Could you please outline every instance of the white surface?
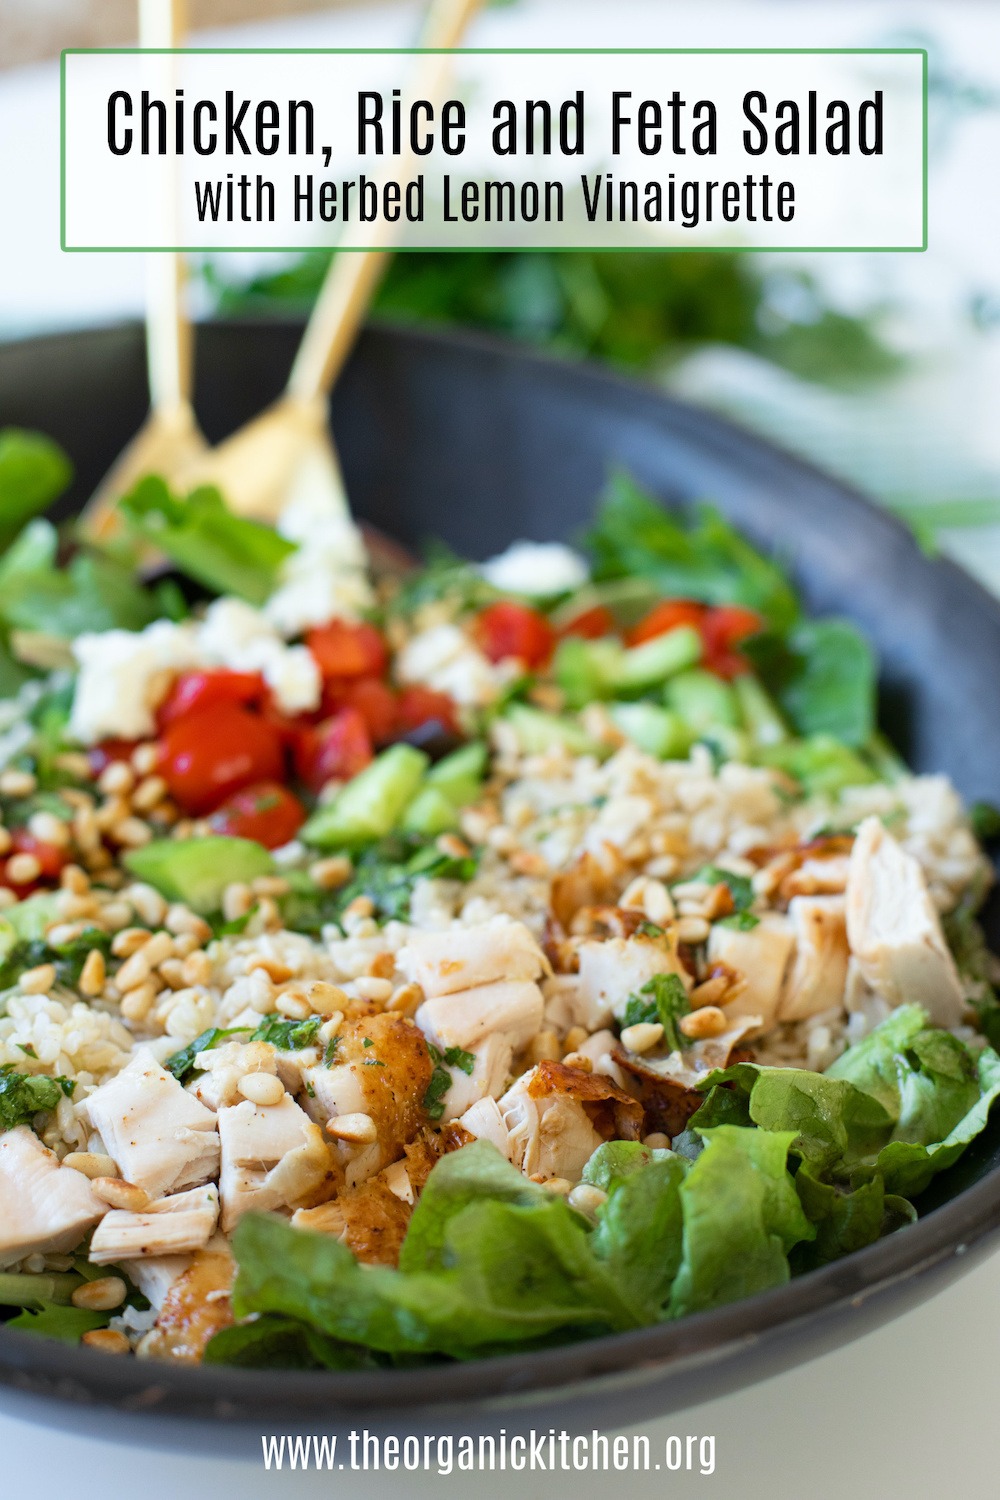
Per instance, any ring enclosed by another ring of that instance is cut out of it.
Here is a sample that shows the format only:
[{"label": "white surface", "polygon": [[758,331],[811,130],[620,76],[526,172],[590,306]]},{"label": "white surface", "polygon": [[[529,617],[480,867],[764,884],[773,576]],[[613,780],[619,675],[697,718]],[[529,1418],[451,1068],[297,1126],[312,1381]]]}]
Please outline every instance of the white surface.
[{"label": "white surface", "polygon": [[998,1338],[995,1311],[1000,1295],[1000,1253],[925,1306],[843,1349],[748,1390],[643,1426],[654,1454],[670,1434],[716,1435],[715,1474],[508,1474],[266,1473],[254,1448],[246,1462],[152,1454],[49,1432],[0,1415],[4,1496],[35,1494],[42,1473],[45,1493],[83,1500],[114,1500],[133,1492],[146,1500],[173,1500],[182,1495],[212,1496],[214,1500],[252,1500],[273,1496],[338,1496],[348,1500],[403,1496],[426,1500],[475,1495],[477,1500],[593,1500],[616,1493],[630,1500],[721,1495],[734,1500],[850,1500],[995,1500],[998,1491],[996,1451]]}]

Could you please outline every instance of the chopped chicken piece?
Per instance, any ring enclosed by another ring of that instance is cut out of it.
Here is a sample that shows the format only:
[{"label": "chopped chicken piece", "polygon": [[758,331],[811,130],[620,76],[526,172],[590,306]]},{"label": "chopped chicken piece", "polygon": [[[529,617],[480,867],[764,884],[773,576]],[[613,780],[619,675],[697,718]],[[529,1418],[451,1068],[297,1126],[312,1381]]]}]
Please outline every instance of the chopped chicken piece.
[{"label": "chopped chicken piece", "polygon": [[474,1051],[487,1037],[497,1034],[506,1036],[515,1050],[525,1047],[541,1026],[544,1010],[543,995],[537,984],[523,981],[502,981],[440,996],[424,1002],[415,1015],[416,1024],[443,1050],[453,1047]]},{"label": "chopped chicken piece", "polygon": [[562,928],[568,931],[573,918],[581,908],[606,904],[612,900],[621,872],[626,866],[618,850],[606,843],[600,854],[585,852],[570,869],[554,877],[551,884],[550,905],[553,915]]},{"label": "chopped chicken piece", "polygon": [[508,1135],[510,1160],[526,1175],[543,1178],[561,1177],[573,1182],[579,1180],[585,1163],[603,1141],[611,1138],[638,1139],[643,1113],[641,1105],[605,1077],[545,1061],[520,1078],[498,1103]]},{"label": "chopped chicken piece", "polygon": [[733,1019],[754,1016],[758,1018],[758,1029],[767,1030],[775,1021],[786,973],[795,945],[795,932],[791,920],[781,913],[767,912],[761,916],[756,926],[746,930],[717,923],[711,927],[707,952],[709,966],[719,962],[741,974],[747,985],[726,1007],[726,1018]]},{"label": "chopped chicken piece", "polygon": [[449,1121],[456,1119],[478,1100],[488,1097],[497,1098],[504,1092],[510,1075],[514,1049],[509,1037],[503,1033],[489,1036],[473,1053],[474,1063],[470,1073],[455,1065],[447,1066],[452,1082],[444,1098],[443,1119]]},{"label": "chopped chicken piece", "polygon": [[108,1207],[96,1197],[86,1176],[72,1168],[64,1166],[27,1126],[19,1126],[0,1135],[0,1268],[7,1267],[34,1253],[61,1253],[75,1248]]},{"label": "chopped chicken piece", "polygon": [[180,1254],[133,1260],[122,1260],[117,1263],[155,1310],[159,1311],[172,1285],[193,1263],[193,1254]]},{"label": "chopped chicken piece", "polygon": [[215,1334],[233,1323],[230,1299],[235,1263],[228,1249],[217,1248],[213,1246],[196,1252],[189,1266],[173,1282],[165,1296],[154,1328],[142,1342],[141,1351],[143,1355],[186,1363],[200,1363],[206,1345]]},{"label": "chopped chicken piece", "polygon": [[961,982],[919,862],[899,845],[878,819],[871,816],[860,825],[851,857],[846,899],[847,937],[860,974],[870,989],[894,1008],[905,1002],[921,1005],[935,1024],[949,1027],[960,1023],[964,1008]]},{"label": "chopped chicken piece", "polygon": [[408,979],[419,984],[429,999],[501,981],[527,981],[539,979],[547,969],[546,959],[531,933],[523,923],[500,916],[475,927],[453,927],[443,931],[415,933],[397,955],[397,963]]},{"label": "chopped chicken piece", "polygon": [[292,1220],[294,1226],[332,1235],[346,1244],[360,1262],[396,1266],[412,1212],[412,1205],[399,1197],[380,1175],[342,1193],[334,1200],[310,1209],[298,1210]]},{"label": "chopped chicken piece", "polygon": [[345,1020],[341,1025],[331,1065],[305,1069],[306,1088],[313,1091],[307,1102],[311,1115],[322,1124],[340,1114],[364,1113],[370,1116],[376,1127],[376,1143],[359,1147],[339,1144],[336,1149],[347,1170],[348,1186],[361,1181],[397,1158],[426,1119],[423,1101],[434,1070],[425,1038],[419,1027],[397,1014],[385,1011]]},{"label": "chopped chicken piece", "polygon": [[246,1100],[235,1106],[223,1106],[218,1115],[221,1155],[222,1229],[228,1234],[249,1210],[266,1211],[297,1206],[334,1174],[332,1158],[318,1127],[286,1093],[279,1104],[261,1107]]},{"label": "chopped chicken piece", "polygon": [[648,981],[658,974],[674,973],[681,977],[687,989],[692,982],[678,959],[675,943],[664,939],[636,936],[583,942],[579,950],[579,972],[578,1005],[574,1020],[589,1031],[595,1031],[607,1025],[613,1014],[620,1019],[631,995],[637,994]]},{"label": "chopped chicken piece", "polygon": [[157,1063],[150,1050],[143,1048],[123,1070],[88,1096],[84,1107],[94,1129],[98,1131],[110,1156],[116,1161],[124,1178],[142,1187],[153,1199],[200,1184],[218,1175],[219,1143],[215,1115],[183,1088],[177,1080]]},{"label": "chopped chicken piece", "polygon": [[93,1264],[104,1265],[117,1263],[125,1259],[134,1260],[182,1255],[205,1247],[215,1231],[219,1215],[219,1193],[214,1183],[155,1201],[140,1212],[113,1210],[107,1213],[95,1231],[88,1254]]},{"label": "chopped chicken piece", "polygon": [[789,905],[788,915],[795,932],[795,955],[787,972],[776,1018],[782,1022],[797,1021],[843,1005],[849,957],[846,930],[844,897],[837,895],[802,896],[793,897]]},{"label": "chopped chicken piece", "polygon": [[509,1159],[511,1151],[509,1133],[499,1106],[496,1100],[488,1096],[479,1100],[464,1112],[458,1123],[472,1135],[479,1139],[488,1140],[500,1150]]},{"label": "chopped chicken piece", "polygon": [[278,1075],[278,1053],[270,1043],[232,1040],[197,1054],[194,1060],[195,1073],[188,1087],[193,1096],[215,1113],[223,1106],[239,1103],[238,1083],[249,1072],[263,1072]]},{"label": "chopped chicken piece", "polygon": [[841,894],[845,891],[849,869],[849,854],[835,852],[824,856],[808,857],[782,881],[779,889],[783,899],[788,900],[799,895]]}]

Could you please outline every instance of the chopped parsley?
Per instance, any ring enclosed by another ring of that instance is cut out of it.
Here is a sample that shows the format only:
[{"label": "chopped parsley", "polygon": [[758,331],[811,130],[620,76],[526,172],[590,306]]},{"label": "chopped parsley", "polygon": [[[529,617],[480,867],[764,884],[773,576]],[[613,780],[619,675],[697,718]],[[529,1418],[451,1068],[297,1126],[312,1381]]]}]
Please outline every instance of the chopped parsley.
[{"label": "chopped parsley", "polygon": [[664,1041],[669,1051],[679,1051],[687,1043],[678,1026],[679,1019],[690,1013],[691,1007],[682,981],[676,973],[657,974],[643,985],[638,995],[633,994],[629,997],[622,1020],[622,1029],[641,1023],[661,1023],[664,1029]]},{"label": "chopped parsley", "polygon": [[322,1022],[322,1017],[318,1016],[303,1020],[286,1019],[275,1013],[265,1017],[253,1032],[250,1040],[269,1043],[282,1051],[294,1051],[303,1049],[313,1045]]},{"label": "chopped parsley", "polygon": [[428,1049],[434,1068],[423,1101],[424,1108],[431,1119],[440,1119],[444,1110],[444,1100],[452,1084],[452,1078],[448,1068],[456,1067],[470,1076],[475,1066],[475,1055],[456,1046],[442,1051],[429,1042]]},{"label": "chopped parsley", "polygon": [[754,897],[752,883],[749,877],[738,875],[717,866],[708,865],[688,879],[713,886],[720,884],[725,884],[730,893],[736,913],[747,911],[753,903]]},{"label": "chopped parsley", "polygon": [[250,1029],[246,1027],[224,1029],[212,1026],[204,1031],[185,1047],[167,1059],[163,1067],[181,1083],[185,1083],[194,1070],[196,1058],[201,1052],[212,1049],[227,1038],[239,1034],[245,1035]]},{"label": "chopped parsley", "polygon": [[742,931],[751,931],[758,925],[760,919],[748,911],[744,910],[720,919],[716,925]]},{"label": "chopped parsley", "polygon": [[54,946],[42,939],[21,939],[14,943],[0,964],[0,990],[12,988],[25,971],[49,962],[54,966],[58,982],[71,987],[78,986],[83,967],[90,952],[96,948],[107,961],[111,952],[111,935],[100,928],[89,928],[67,942]]},{"label": "chopped parsley", "polygon": [[55,1110],[62,1097],[72,1097],[75,1087],[74,1082],[62,1076],[30,1075],[17,1072],[13,1064],[0,1065],[0,1133],[24,1124],[29,1124],[37,1113]]},{"label": "chopped parsley", "polygon": [[339,1035],[335,1035],[327,1042],[322,1061],[324,1066],[329,1067],[333,1064],[336,1053],[341,1039]]},{"label": "chopped parsley", "polygon": [[352,878],[341,888],[330,891],[303,884],[281,900],[280,905],[285,926],[295,931],[318,936],[326,925],[339,922],[349,904],[362,895],[372,901],[376,921],[408,920],[413,889],[418,879],[431,878],[471,881],[478,867],[478,856],[473,853],[458,857],[441,852],[434,841],[395,835],[376,843],[359,857]]}]

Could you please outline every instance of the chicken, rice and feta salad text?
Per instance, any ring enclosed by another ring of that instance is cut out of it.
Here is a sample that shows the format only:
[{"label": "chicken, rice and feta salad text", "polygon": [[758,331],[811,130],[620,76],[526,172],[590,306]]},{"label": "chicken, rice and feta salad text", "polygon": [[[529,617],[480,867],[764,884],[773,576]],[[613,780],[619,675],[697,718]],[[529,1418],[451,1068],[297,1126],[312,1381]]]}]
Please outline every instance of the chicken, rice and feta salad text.
[{"label": "chicken, rice and feta salad text", "polygon": [[370,569],[361,535],[346,518],[297,500],[275,531],[231,516],[211,491],[181,500],[148,479],[122,504],[123,536],[106,552],[35,520],[66,476],[61,454],[37,434],[0,434],[0,515],[6,450],[37,477],[0,561],[0,1297],[17,1327],[122,1354],[255,1365],[352,1368],[416,1356],[465,1358],[642,1325],[751,1294],[905,1226],[923,1189],[983,1127],[1000,1079],[992,961],[974,919],[992,875],[961,799],[943,776],[912,776],[877,731],[872,653],[847,621],[807,619],[785,575],[710,510],[679,520],[618,477],[582,548],[522,542],[480,567],[439,548],[405,576]]}]

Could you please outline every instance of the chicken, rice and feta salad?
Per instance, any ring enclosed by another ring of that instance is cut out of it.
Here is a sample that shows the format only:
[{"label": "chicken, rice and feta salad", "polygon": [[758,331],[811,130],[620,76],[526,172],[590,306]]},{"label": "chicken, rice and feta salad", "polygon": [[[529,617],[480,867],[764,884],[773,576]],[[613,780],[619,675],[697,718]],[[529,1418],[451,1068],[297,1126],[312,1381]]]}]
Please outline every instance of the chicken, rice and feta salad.
[{"label": "chicken, rice and feta salad", "polygon": [[580,547],[522,542],[482,566],[438,548],[405,577],[373,570],[351,521],[301,496],[272,529],[230,515],[212,490],[180,499],[149,478],[121,504],[122,530],[104,550],[39,518],[69,475],[62,453],[36,434],[0,435],[0,1221],[0,1298],[14,1326],[121,1354],[254,1365],[352,1368],[422,1357],[467,1358],[640,1326],[752,1294],[906,1226],[923,1189],[983,1127],[1000,1081],[992,965],[974,918],[992,876],[968,815],[945,777],[910,775],[875,727],[875,662],[849,622],[807,619],[786,576],[708,508],[678,519],[617,476]]}]

